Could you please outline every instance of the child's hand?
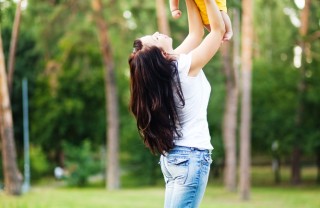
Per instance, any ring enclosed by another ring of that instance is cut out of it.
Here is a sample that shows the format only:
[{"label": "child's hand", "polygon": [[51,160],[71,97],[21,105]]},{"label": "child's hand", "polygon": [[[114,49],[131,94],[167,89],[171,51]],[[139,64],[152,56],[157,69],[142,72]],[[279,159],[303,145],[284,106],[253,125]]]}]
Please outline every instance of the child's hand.
[{"label": "child's hand", "polygon": [[230,41],[233,35],[232,25],[231,22],[230,18],[226,12],[222,11],[221,12],[221,13],[223,20],[225,24],[225,27],[226,31],[223,37],[222,42],[226,41]]},{"label": "child's hand", "polygon": [[223,41],[227,41],[231,40],[231,39],[233,35],[232,29],[231,31],[226,31],[226,32],[223,37]]},{"label": "child's hand", "polygon": [[182,13],[179,9],[174,9],[176,10],[171,11],[172,17],[175,19],[181,18],[180,17]]}]

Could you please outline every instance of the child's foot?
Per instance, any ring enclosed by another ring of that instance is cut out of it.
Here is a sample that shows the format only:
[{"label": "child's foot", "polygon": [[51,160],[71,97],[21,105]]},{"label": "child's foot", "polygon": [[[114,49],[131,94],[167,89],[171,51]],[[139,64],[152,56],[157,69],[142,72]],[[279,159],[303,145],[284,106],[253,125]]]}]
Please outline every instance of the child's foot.
[{"label": "child's foot", "polygon": [[173,10],[171,13],[173,18],[176,19],[180,18],[180,17],[182,13],[179,9],[175,9],[177,10]]}]

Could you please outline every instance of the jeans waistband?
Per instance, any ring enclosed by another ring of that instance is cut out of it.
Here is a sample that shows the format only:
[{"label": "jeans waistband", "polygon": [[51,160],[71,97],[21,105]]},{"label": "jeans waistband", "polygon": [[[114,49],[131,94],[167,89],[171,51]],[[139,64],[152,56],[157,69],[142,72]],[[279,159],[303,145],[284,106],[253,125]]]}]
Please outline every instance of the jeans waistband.
[{"label": "jeans waistband", "polygon": [[212,150],[206,149],[202,149],[194,147],[180,146],[174,146],[174,148],[172,150],[188,151],[201,151],[206,152],[210,154],[211,154]]}]

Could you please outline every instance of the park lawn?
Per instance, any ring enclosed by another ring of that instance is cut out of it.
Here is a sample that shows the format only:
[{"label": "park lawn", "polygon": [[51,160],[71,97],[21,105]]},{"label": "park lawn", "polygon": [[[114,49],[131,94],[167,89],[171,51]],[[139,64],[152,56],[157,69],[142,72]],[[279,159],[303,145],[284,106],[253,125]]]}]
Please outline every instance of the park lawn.
[{"label": "park lawn", "polygon": [[[7,196],[2,192],[0,192],[0,207],[3,208],[159,208],[163,207],[163,188],[159,187],[151,188],[147,188],[125,189],[117,191],[107,191],[101,188],[88,188],[78,189],[72,188],[34,187],[26,194],[20,197]],[[251,200],[245,202],[241,201],[237,193],[229,193],[224,190],[222,186],[218,186],[210,185],[207,189],[205,196],[202,203],[201,208],[290,208],[320,208],[320,187],[314,187],[257,187],[253,188],[251,194]]]}]

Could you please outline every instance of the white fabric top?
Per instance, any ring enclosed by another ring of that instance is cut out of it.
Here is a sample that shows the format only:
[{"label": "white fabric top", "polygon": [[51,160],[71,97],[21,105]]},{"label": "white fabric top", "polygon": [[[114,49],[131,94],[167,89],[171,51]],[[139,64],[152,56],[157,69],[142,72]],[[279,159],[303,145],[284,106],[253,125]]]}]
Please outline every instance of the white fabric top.
[{"label": "white fabric top", "polygon": [[[177,62],[178,69],[181,86],[185,101],[185,106],[183,107],[178,105],[177,109],[179,120],[181,125],[179,129],[182,134],[183,135],[179,138],[176,136],[174,141],[175,145],[182,146],[193,147],[201,149],[207,149],[212,150],[213,148],[210,141],[211,139],[208,126],[207,117],[207,110],[211,89],[211,87],[202,69],[200,71],[196,77],[187,76],[191,65],[191,54],[181,54]],[[180,103],[177,97],[176,99],[176,103]]]}]

